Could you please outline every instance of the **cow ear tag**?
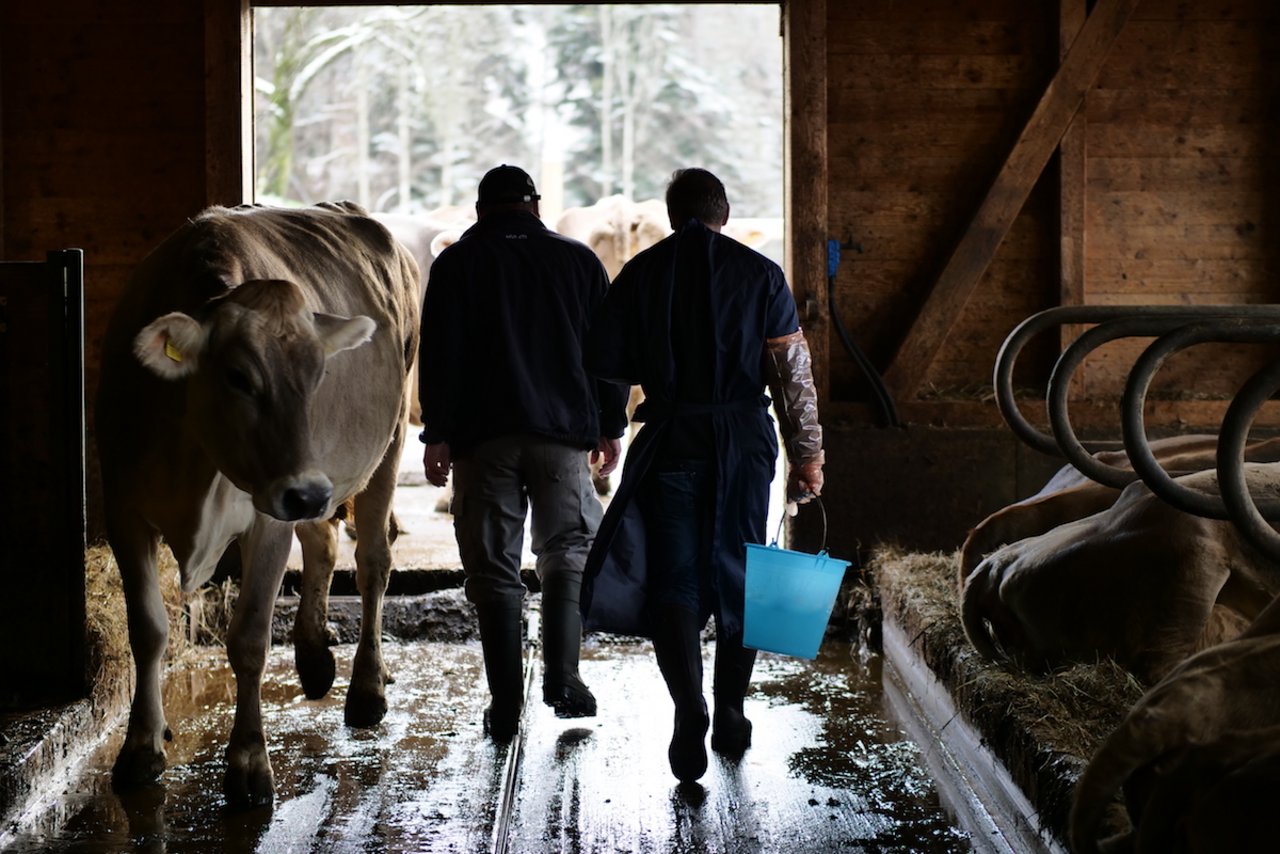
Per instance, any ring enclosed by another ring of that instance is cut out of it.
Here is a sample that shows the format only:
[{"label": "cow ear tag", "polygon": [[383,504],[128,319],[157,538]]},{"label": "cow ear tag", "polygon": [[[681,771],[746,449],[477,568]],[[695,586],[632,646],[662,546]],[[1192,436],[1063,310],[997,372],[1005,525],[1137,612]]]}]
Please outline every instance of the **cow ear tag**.
[{"label": "cow ear tag", "polygon": [[174,362],[181,363],[184,358],[182,353],[171,339],[166,338],[164,346],[164,352],[167,357]]}]

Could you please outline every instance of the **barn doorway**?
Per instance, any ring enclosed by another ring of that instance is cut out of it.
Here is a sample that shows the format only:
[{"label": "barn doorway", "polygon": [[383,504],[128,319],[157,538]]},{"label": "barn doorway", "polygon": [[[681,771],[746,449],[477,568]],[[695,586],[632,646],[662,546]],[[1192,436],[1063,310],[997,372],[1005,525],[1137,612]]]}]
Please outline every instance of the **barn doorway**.
[{"label": "barn doorway", "polygon": [[[542,195],[542,219],[554,229],[565,211],[620,197],[634,203],[661,198],[672,169],[700,165],[720,174],[730,192],[733,234],[783,264],[785,164],[781,8],[778,3],[711,4],[291,6],[254,2],[253,25],[254,126],[252,159],[255,201],[291,205],[334,199],[357,200],[416,248],[420,267],[429,268],[432,241],[447,240],[470,223],[476,183],[496,163],[517,163],[531,173]],[[422,481],[420,445],[406,446],[397,511],[407,532],[397,547],[397,566],[427,569],[458,566],[450,516],[438,510],[448,498]],[[776,531],[783,509],[781,460],[768,528]]]}]

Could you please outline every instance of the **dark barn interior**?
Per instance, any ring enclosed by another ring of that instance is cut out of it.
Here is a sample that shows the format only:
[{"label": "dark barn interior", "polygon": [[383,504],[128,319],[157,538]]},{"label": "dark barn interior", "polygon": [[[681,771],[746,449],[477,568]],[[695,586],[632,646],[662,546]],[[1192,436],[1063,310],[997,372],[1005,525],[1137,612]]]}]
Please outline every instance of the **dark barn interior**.
[{"label": "dark barn interior", "polygon": [[[867,561],[882,546],[915,552],[954,551],[983,517],[1034,493],[1063,461],[1027,447],[1005,426],[992,392],[993,365],[1005,336],[1028,315],[1057,306],[1269,304],[1276,293],[1280,221],[1280,11],[1272,0],[784,0],[780,7],[785,56],[787,271],[813,352],[827,455],[825,502],[831,553]],[[50,0],[0,5],[0,292],[0,413],[3,417],[4,554],[0,653],[7,706],[68,701],[86,693],[81,552],[104,537],[93,431],[73,392],[83,370],[83,402],[94,400],[104,326],[132,270],[154,245],[204,207],[252,201],[250,28],[253,9],[255,0]],[[1170,359],[1147,393],[1146,424],[1150,435],[1216,431],[1241,383],[1276,354],[1269,344],[1207,344]],[[1069,387],[1072,422],[1080,436],[1103,443],[1120,440],[1119,399],[1141,344],[1127,338],[1088,355]],[[1044,427],[1043,393],[1058,354],[1080,329],[1064,327],[1033,340],[1015,367],[1013,387],[1028,418]],[[897,411],[894,424],[842,334],[847,331],[880,375]],[[802,514],[790,536],[795,548],[816,549],[821,535],[816,517]],[[83,290],[59,286],[72,249],[83,251]],[[1253,426],[1261,432],[1280,425],[1274,404],[1265,404]],[[842,243],[842,264],[829,276],[828,242]],[[84,456],[84,501],[77,492],[78,454]],[[75,364],[79,322],[83,328],[83,368]],[[23,298],[34,288],[53,302]],[[32,347],[50,350],[32,365]]]}]

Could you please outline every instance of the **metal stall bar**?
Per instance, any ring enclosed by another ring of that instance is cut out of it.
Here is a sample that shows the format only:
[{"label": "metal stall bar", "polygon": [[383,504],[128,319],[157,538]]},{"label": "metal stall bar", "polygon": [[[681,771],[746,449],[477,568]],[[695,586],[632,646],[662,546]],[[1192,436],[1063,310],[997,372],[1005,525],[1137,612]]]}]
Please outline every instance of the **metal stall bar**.
[{"label": "metal stall bar", "polygon": [[[1162,326],[1154,325],[1149,335],[1158,335],[1184,324],[1216,318],[1240,317],[1263,318],[1280,321],[1280,306],[1240,305],[1167,306],[1130,305],[1126,306],[1067,306],[1048,309],[1030,316],[1015,327],[1005,339],[997,356],[994,373],[994,382],[997,405],[1002,416],[1011,429],[1024,443],[1040,452],[1056,456],[1069,456],[1055,435],[1043,433],[1027,421],[1018,407],[1012,388],[1012,371],[1021,350],[1035,335],[1048,328],[1071,324],[1097,324],[1134,318],[1159,319],[1165,321]],[[1073,365],[1068,369],[1061,356],[1051,379],[1050,393],[1055,378],[1062,384],[1060,394],[1064,400]],[[1075,456],[1091,460],[1084,465],[1096,470],[1099,464],[1081,447]],[[1115,479],[1119,470],[1109,469],[1102,477]],[[1135,477],[1126,470],[1124,484],[1131,482]],[[1080,360],[1087,352],[1077,351]],[[1054,415],[1050,410],[1050,423]],[[1104,342],[1098,339],[1096,346]]]},{"label": "metal stall bar", "polygon": [[1229,407],[1223,421],[1219,436],[1217,472],[1223,499],[1231,514],[1232,521],[1248,540],[1272,559],[1280,562],[1280,535],[1269,525],[1250,494],[1244,463],[1244,451],[1250,427],[1258,411],[1280,388],[1280,361],[1276,361],[1255,373],[1236,395]]},{"label": "metal stall bar", "polygon": [[1063,306],[1045,310],[1032,315],[1021,322],[1008,334],[998,353],[995,365],[993,382],[999,411],[1011,430],[1026,444],[1040,452],[1061,457],[1062,452],[1053,436],[1043,433],[1026,420],[1017,405],[1012,386],[1012,372],[1018,356],[1025,345],[1041,331],[1063,325],[1086,323],[1098,323],[1106,320],[1129,316],[1144,308],[1140,306]]},{"label": "metal stall bar", "polygon": [[[1221,496],[1189,488],[1177,482],[1157,461],[1152,453],[1146,437],[1144,411],[1145,398],[1152,379],[1167,358],[1175,352],[1200,343],[1272,343],[1280,341],[1280,326],[1271,318],[1236,317],[1204,321],[1186,325],[1161,336],[1144,351],[1131,369],[1122,404],[1122,424],[1126,450],[1134,469],[1154,494],[1180,511],[1203,517],[1226,520],[1234,517],[1228,505]],[[1262,503],[1261,513],[1268,519],[1280,519],[1280,501],[1270,500]]]}]

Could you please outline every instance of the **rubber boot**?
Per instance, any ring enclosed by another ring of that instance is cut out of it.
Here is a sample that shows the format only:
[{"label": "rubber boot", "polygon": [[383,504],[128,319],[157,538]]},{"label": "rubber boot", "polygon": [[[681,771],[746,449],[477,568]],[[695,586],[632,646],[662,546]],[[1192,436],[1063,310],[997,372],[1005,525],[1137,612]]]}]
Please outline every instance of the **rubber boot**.
[{"label": "rubber boot", "polygon": [[507,601],[477,606],[477,610],[486,676],[491,696],[491,703],[484,715],[485,732],[497,742],[509,742],[517,732],[523,703],[523,644],[522,603],[518,598]]},{"label": "rubber boot", "polygon": [[578,596],[581,584],[580,576],[567,573],[550,574],[542,583],[543,702],[552,707],[559,718],[593,717],[597,711],[596,699],[580,677],[578,669],[582,630]]},{"label": "rubber boot", "polygon": [[717,637],[713,681],[714,711],[711,745],[713,750],[733,757],[741,756],[751,744],[752,725],[743,712],[743,702],[750,682],[757,650],[741,646],[741,638],[731,640],[725,637]]},{"label": "rubber boot", "polygon": [[707,770],[708,760],[705,744],[705,736],[710,723],[705,699],[702,690],[702,662],[700,628],[695,613],[682,609],[666,609],[657,615],[653,640],[655,656],[675,706],[673,734],[669,747],[668,756],[672,772],[682,782],[691,782],[700,778]]}]

